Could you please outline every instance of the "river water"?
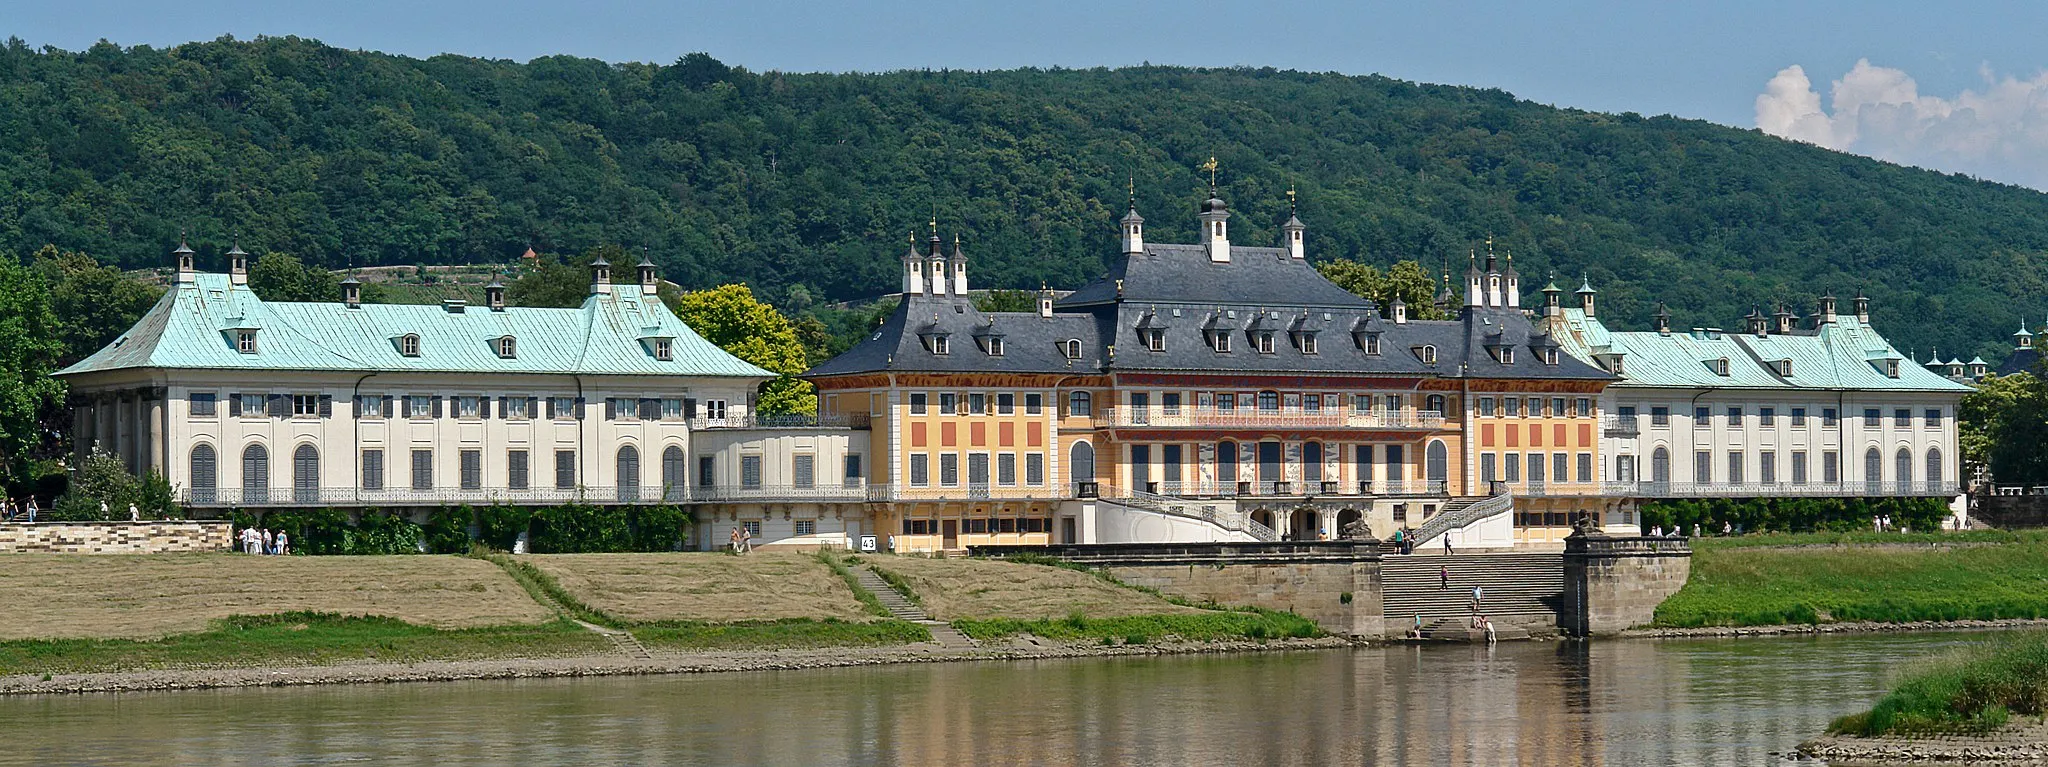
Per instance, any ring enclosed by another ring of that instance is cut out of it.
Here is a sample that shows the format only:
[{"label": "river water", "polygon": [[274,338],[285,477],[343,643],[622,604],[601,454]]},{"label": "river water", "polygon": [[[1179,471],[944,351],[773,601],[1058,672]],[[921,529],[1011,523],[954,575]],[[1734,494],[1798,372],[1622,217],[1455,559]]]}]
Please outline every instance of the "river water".
[{"label": "river water", "polygon": [[1964,633],[1724,640],[1510,643],[1495,647],[1439,646],[1234,655],[934,664],[765,673],[257,689],[0,699],[0,763],[51,765],[322,765],[344,763],[460,765],[1402,765],[1766,765],[1840,715],[1871,704],[1903,663],[1978,638]]}]

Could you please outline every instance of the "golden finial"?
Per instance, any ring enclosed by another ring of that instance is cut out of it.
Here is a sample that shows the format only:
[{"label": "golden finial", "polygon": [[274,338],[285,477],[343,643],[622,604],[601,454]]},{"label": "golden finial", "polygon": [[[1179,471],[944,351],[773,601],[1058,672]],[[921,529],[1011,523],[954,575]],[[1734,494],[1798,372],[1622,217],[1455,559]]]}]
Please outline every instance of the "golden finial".
[{"label": "golden finial", "polygon": [[1490,232],[1485,241],[1488,247],[1489,253],[1492,256],[1494,242],[1492,234]]},{"label": "golden finial", "polygon": [[1129,206],[1131,210],[1135,210],[1135,189],[1134,174],[1127,177],[1127,194]]},{"label": "golden finial", "polygon": [[1217,159],[1212,155],[1206,162],[1197,167],[1198,169],[1207,171],[1211,177],[1211,185],[1212,197],[1217,185],[1217,173],[1219,165]]},{"label": "golden finial", "polygon": [[1290,183],[1290,187],[1286,194],[1289,200],[1290,208],[1290,215],[1296,214],[1297,193],[1294,185]]}]

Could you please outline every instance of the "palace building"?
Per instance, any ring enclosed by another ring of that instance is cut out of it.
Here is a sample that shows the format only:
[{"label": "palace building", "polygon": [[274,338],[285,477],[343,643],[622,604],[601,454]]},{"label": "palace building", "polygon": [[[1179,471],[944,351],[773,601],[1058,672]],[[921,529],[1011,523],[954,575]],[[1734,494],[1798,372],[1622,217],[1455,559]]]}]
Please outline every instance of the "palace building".
[{"label": "palace building", "polygon": [[1591,285],[1581,286],[1579,306],[1567,306],[1554,284],[1546,288],[1540,321],[1574,354],[1620,377],[1602,394],[1606,495],[1632,500],[1717,497],[1954,497],[1958,490],[1957,404],[1970,387],[1911,363],[1870,325],[1869,301],[1858,293],[1848,314],[1838,316],[1833,296],[1821,296],[1816,313],[1804,321],[1782,304],[1772,315],[1752,310],[1740,332],[1708,327],[1673,330],[1669,313],[1660,306],[1651,331],[1610,331],[1596,314]]},{"label": "palace building", "polygon": [[[867,339],[805,374],[819,386],[823,414],[868,420],[874,452],[867,481],[887,503],[873,505],[875,527],[899,552],[1007,543],[1312,539],[1339,535],[1354,521],[1380,532],[1436,524],[1476,546],[1560,541],[1575,515],[1600,512],[1596,398],[1612,376],[1562,351],[1520,311],[1518,277],[1489,257],[1469,274],[1466,303],[1451,320],[1413,320],[1399,300],[1384,309],[1327,281],[1306,261],[1304,223],[1292,216],[1280,226],[1277,247],[1251,247],[1230,241],[1228,205],[1213,195],[1199,207],[1202,243],[1149,243],[1135,207],[1120,221],[1120,255],[1107,275],[1062,297],[1041,290],[1035,312],[982,312],[968,296],[966,257],[957,242],[949,255],[937,233],[903,256],[903,303]],[[1494,508],[1525,488],[1544,489],[1509,516]],[[1483,527],[1465,523],[1485,516],[1499,523]]]}]

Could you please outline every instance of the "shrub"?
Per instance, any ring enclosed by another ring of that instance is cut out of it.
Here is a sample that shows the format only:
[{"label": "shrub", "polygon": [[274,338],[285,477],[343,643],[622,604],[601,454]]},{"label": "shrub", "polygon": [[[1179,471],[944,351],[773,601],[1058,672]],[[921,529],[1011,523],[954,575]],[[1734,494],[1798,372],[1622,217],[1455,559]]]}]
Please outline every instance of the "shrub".
[{"label": "shrub", "polygon": [[1866,736],[1990,731],[2004,726],[2013,714],[2036,717],[2048,712],[2048,633],[2037,632],[2003,638],[1959,650],[1907,674],[1896,686],[1869,711],[1836,720],[1830,727],[1831,732]]},{"label": "shrub", "polygon": [[536,510],[530,522],[529,551],[536,553],[583,553],[628,551],[632,537],[625,510],[620,507],[602,507],[586,504],[569,504]]}]

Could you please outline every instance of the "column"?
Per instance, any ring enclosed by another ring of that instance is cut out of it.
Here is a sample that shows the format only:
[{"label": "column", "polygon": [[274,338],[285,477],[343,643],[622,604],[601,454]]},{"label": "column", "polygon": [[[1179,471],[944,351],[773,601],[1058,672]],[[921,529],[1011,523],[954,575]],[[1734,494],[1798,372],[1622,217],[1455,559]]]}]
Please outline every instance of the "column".
[{"label": "column", "polygon": [[157,387],[151,390],[146,411],[145,427],[143,431],[146,440],[144,453],[147,457],[146,468],[152,468],[161,472],[167,479],[173,474],[166,460],[166,440],[168,430],[165,418],[167,390],[163,387]]},{"label": "column", "polygon": [[80,464],[88,453],[92,440],[94,425],[92,421],[92,408],[88,401],[75,397],[71,399],[72,411],[72,428],[70,433],[74,443],[72,462],[74,466]]}]

